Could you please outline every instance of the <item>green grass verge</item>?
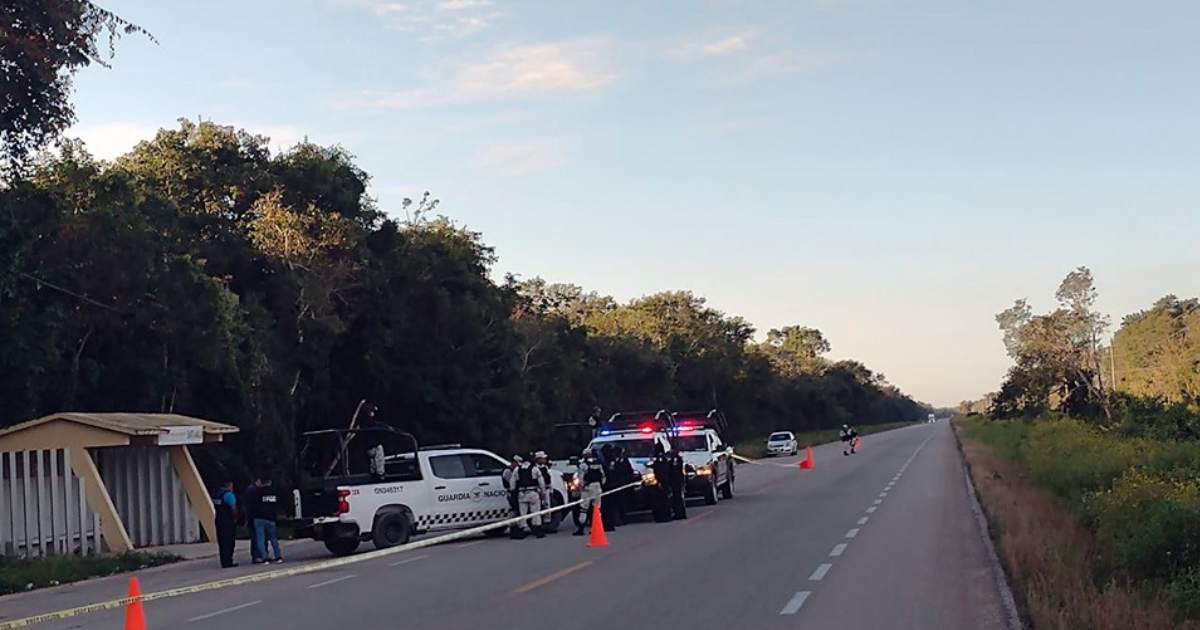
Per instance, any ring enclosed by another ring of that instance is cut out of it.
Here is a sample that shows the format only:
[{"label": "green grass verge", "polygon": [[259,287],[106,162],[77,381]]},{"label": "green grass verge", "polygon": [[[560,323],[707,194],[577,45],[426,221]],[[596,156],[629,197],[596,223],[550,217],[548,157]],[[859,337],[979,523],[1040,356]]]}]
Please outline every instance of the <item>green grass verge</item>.
[{"label": "green grass verge", "polygon": [[183,558],[172,554],[132,551],[115,555],[99,555],[85,556],[65,555],[30,558],[13,558],[0,556],[0,595],[60,585],[92,578],[137,570],[177,562]]},{"label": "green grass verge", "polygon": [[[795,432],[797,441],[802,451],[806,445],[816,445],[838,441],[840,428],[801,432]],[[758,438],[744,440],[735,444],[735,452],[741,456],[753,459],[766,457],[766,434]],[[853,427],[858,431],[859,435],[863,436],[917,424],[913,422],[896,422]]]}]

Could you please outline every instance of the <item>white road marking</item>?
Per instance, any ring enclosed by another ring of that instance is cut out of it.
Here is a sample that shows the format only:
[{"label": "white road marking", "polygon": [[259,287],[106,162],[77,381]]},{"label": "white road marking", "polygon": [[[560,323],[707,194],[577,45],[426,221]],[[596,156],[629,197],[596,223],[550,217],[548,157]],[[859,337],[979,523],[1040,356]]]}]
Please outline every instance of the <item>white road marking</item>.
[{"label": "white road marking", "polygon": [[480,539],[482,540],[478,540],[461,544],[453,545],[452,548],[457,549],[462,549],[475,546],[489,541],[485,539]]},{"label": "white road marking", "polygon": [[851,539],[856,537],[861,530],[858,528],[853,528],[848,530],[845,536],[845,538]]},{"label": "white road marking", "polygon": [[823,563],[817,567],[817,568],[810,576],[809,581],[821,581],[832,567],[832,563]]},{"label": "white road marking", "polygon": [[867,523],[869,519],[870,518],[865,516],[860,518],[859,518],[856,524],[859,525],[863,525]]},{"label": "white road marking", "polygon": [[842,555],[847,547],[847,543],[839,543],[833,547],[830,553],[830,557],[837,557]]},{"label": "white road marking", "polygon": [[224,614],[248,608],[262,603],[262,600],[255,600],[257,601],[250,602],[201,615],[187,619],[188,623],[200,621],[215,617]]},{"label": "white road marking", "polygon": [[312,589],[319,588],[350,579],[357,577],[354,573],[314,584],[307,587],[307,588]]},{"label": "white road marking", "polygon": [[879,496],[881,498],[888,496],[888,492],[884,491],[886,492],[881,492]]},{"label": "white road marking", "polygon": [[810,591],[800,591],[794,595],[779,613],[781,615],[792,615],[799,611],[811,593]]},{"label": "white road marking", "polygon": [[877,506],[872,506],[866,509],[867,514],[868,513],[873,513],[877,510]]},{"label": "white road marking", "polygon": [[399,566],[420,560],[429,558],[428,554],[408,558],[395,562],[388,564],[393,567]]},{"label": "white road marking", "polygon": [[873,501],[874,505],[879,505],[883,502],[882,501],[881,499],[877,499]]}]

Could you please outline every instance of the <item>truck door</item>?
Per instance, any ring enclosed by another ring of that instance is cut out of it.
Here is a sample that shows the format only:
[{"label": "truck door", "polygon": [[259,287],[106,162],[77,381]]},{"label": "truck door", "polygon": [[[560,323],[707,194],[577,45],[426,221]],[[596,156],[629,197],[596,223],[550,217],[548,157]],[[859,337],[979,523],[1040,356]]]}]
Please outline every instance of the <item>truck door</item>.
[{"label": "truck door", "polygon": [[480,501],[473,491],[475,486],[472,463],[463,454],[454,454],[434,455],[429,457],[432,491],[432,505],[428,514],[418,516],[418,528],[428,530],[460,528],[470,525],[469,514],[474,511],[474,505]]},{"label": "truck door", "polygon": [[508,493],[503,483],[502,474],[507,465],[502,459],[489,453],[476,452],[463,455],[471,462],[475,484],[473,492],[477,492],[481,499],[476,502],[476,520],[472,523],[476,525],[505,518],[509,515]]}]

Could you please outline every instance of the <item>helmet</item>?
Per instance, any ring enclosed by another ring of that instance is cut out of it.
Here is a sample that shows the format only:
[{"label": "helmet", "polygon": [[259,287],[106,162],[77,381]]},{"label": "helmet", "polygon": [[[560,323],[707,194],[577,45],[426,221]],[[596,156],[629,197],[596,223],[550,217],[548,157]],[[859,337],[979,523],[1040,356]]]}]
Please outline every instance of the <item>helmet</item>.
[{"label": "helmet", "polygon": [[534,459],[548,459],[548,455],[545,451],[539,450],[533,454]]}]

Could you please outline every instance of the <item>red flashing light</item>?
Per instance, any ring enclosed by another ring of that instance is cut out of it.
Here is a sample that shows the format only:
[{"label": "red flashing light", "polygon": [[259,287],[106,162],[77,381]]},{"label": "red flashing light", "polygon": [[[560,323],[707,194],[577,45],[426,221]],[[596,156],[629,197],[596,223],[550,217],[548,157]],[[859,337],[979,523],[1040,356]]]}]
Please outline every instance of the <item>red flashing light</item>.
[{"label": "red flashing light", "polygon": [[651,433],[653,432],[653,428],[649,426],[645,426],[640,429],[641,434],[642,433]]}]

